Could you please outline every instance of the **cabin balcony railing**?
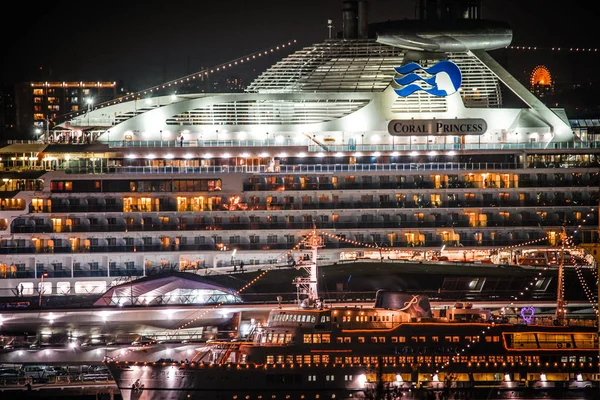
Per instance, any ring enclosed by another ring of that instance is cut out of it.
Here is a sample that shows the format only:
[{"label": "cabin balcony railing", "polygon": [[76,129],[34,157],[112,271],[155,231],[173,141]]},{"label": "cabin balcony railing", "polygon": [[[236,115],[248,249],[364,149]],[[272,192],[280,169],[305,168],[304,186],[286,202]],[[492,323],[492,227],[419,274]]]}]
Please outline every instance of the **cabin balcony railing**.
[{"label": "cabin balcony railing", "polygon": [[[443,163],[431,162],[429,163],[397,163],[375,164],[323,164],[281,165],[277,167],[272,167],[264,165],[258,166],[236,166],[232,165],[191,167],[163,166],[111,166],[101,169],[94,169],[83,166],[70,166],[64,170],[69,174],[174,174],[257,174],[297,174],[349,172],[353,173],[368,172],[397,172],[420,171],[459,171],[522,170],[526,168],[516,163],[457,163],[451,162]],[[582,164],[581,168],[590,167]],[[562,168],[555,165],[556,169]]]},{"label": "cabin balcony railing", "polygon": [[82,277],[107,277],[108,275],[108,270],[104,269],[94,270],[79,270],[75,269],[73,272],[73,276],[77,278]]},{"label": "cabin balcony railing", "polygon": [[539,149],[561,149],[565,150],[572,149],[591,149],[600,148],[600,142],[563,142],[549,143],[545,142],[523,143],[498,143],[470,143],[464,144],[456,143],[398,144],[336,144],[321,146],[313,144],[309,144],[309,151],[314,152],[323,152],[325,147],[328,152],[350,152],[387,151],[391,152],[396,151],[430,151],[434,150],[439,151],[474,150],[494,150]]},{"label": "cabin balcony railing", "polygon": [[286,139],[282,140],[271,139],[262,140],[186,140],[182,142],[178,140],[130,141],[114,141],[102,142],[112,148],[185,147],[279,147],[283,146],[304,148],[308,145],[310,151],[321,152],[325,149],[330,152],[344,151],[348,152],[361,151],[379,151],[446,150],[495,150],[518,149],[591,149],[600,147],[600,143],[594,142],[570,142],[564,143],[560,142],[554,143],[541,142],[529,143],[478,143],[458,144],[454,143],[432,144],[397,144],[393,143],[387,144],[327,144],[320,146],[314,144],[307,139],[299,141]]},{"label": "cabin balcony railing", "polygon": [[109,273],[111,277],[124,276],[143,276],[144,272],[143,269],[137,268],[113,268],[112,266],[109,270]]},{"label": "cabin balcony railing", "polygon": [[48,278],[69,278],[72,276],[70,270],[47,270],[43,272],[46,273]]},{"label": "cabin balcony railing", "polygon": [[[317,228],[324,229],[356,229],[379,228],[407,229],[414,228],[443,228],[510,227],[521,226],[525,228],[534,228],[560,226],[564,223],[555,218],[541,219],[536,215],[531,217],[524,215],[505,220],[490,218],[485,222],[471,223],[461,214],[458,219],[442,218],[438,215],[438,219],[432,220],[426,217],[432,215],[436,217],[435,213],[426,215],[424,220],[404,220],[393,218],[383,220],[376,214],[363,214],[359,217],[335,222],[316,221]],[[254,222],[220,223],[209,222],[202,224],[170,224],[162,225],[158,224],[128,225],[126,230],[123,225],[104,225],[90,229],[82,229],[62,230],[61,233],[70,232],[80,233],[91,232],[179,232],[202,231],[231,231],[254,230],[275,230],[298,229],[303,230],[312,228],[313,221],[305,222]],[[580,220],[569,218],[566,222],[567,227],[593,227],[597,225],[592,217]],[[45,247],[38,249],[37,253],[54,253],[69,252],[67,247],[63,246],[55,248],[45,246]],[[361,205],[360,209],[369,210],[385,210],[372,204]],[[11,233],[34,233],[38,231],[24,232],[18,227],[11,229]],[[25,254],[34,252],[25,247],[14,247]],[[474,205],[466,204],[462,207],[471,207]],[[486,207],[496,208],[486,203]],[[50,230],[46,233],[54,233]]]},{"label": "cabin balcony railing", "polygon": [[[380,247],[408,248],[417,247],[440,247],[445,244],[449,247],[467,247],[482,248],[510,246],[521,244],[525,240],[530,241],[547,237],[541,231],[539,235],[530,233],[527,237],[516,235],[511,239],[492,239],[485,237],[479,240],[464,237],[456,241],[444,241],[437,236],[421,242],[409,242],[402,240],[391,243],[386,241],[380,242],[366,241],[365,243]],[[168,246],[163,246],[159,244],[151,245],[84,246],[72,248],[72,253],[151,252],[209,251],[219,250],[213,242],[202,244],[183,244]],[[289,250],[298,244],[294,242],[271,242],[264,241],[248,243],[244,241],[237,243],[226,243],[228,248],[242,250]],[[330,249],[345,249],[360,248],[364,249],[364,245],[357,245],[342,241],[330,240],[325,246]],[[0,247],[0,254],[36,254],[35,247],[22,248]],[[368,228],[368,224],[353,224],[350,228],[355,229]],[[332,229],[334,224],[324,226],[318,226],[318,229]],[[307,223],[305,229],[312,229],[312,223]],[[562,224],[555,224],[556,229],[560,228]],[[334,229],[343,229],[336,225]],[[538,244],[543,245],[545,241]],[[520,226],[518,223],[513,226]]]},{"label": "cabin balcony railing", "polygon": [[4,271],[0,272],[0,279],[10,279],[31,278],[35,278],[36,276],[35,271],[31,270],[19,271],[14,271],[6,270],[8,271]]}]

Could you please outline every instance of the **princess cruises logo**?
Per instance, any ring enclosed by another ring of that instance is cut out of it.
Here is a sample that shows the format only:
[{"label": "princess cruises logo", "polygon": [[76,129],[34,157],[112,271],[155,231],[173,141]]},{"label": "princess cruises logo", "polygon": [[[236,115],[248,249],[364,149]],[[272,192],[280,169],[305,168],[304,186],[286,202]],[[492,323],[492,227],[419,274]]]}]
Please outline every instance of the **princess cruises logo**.
[{"label": "princess cruises logo", "polygon": [[[398,96],[406,97],[417,91],[421,90],[435,96],[445,97],[454,93],[461,87],[462,77],[460,70],[457,65],[447,60],[443,60],[428,68],[425,68],[414,62],[409,63],[402,66],[394,68],[397,73],[404,76],[393,79],[401,87],[394,90]],[[425,73],[418,74],[414,71],[422,71],[429,75],[429,77],[424,77]]]}]

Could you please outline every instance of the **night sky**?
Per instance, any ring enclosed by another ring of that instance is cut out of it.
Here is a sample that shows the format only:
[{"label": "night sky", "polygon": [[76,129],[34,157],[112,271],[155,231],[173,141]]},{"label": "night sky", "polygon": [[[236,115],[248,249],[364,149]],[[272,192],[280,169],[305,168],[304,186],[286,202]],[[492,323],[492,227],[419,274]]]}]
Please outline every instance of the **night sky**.
[{"label": "night sky", "polygon": [[[319,0],[291,1],[287,0],[155,1],[122,1],[104,0],[99,2],[65,1],[41,2],[34,6],[29,2],[11,2],[12,12],[4,15],[4,22],[0,29],[3,39],[3,51],[0,75],[2,84],[35,80],[100,80],[125,82],[126,86],[138,90],[158,84],[240,56],[296,39],[295,50],[327,38],[327,18],[333,19],[336,31],[341,30],[342,0]],[[513,45],[585,47],[600,47],[600,35],[596,33],[598,21],[589,1],[571,1],[563,3],[534,0],[484,0],[482,18],[508,22],[513,30]],[[586,80],[595,79],[595,71],[585,71],[581,64],[597,64],[600,59],[598,53],[573,56],[554,54],[548,51],[518,53],[509,49],[496,57],[514,74],[526,76],[536,65],[543,64],[564,79]],[[414,0],[369,0],[369,22],[414,18]],[[7,17],[18,26],[8,28]],[[269,63],[277,61],[281,54],[269,58]],[[254,68],[261,71],[266,65],[255,64]]]}]

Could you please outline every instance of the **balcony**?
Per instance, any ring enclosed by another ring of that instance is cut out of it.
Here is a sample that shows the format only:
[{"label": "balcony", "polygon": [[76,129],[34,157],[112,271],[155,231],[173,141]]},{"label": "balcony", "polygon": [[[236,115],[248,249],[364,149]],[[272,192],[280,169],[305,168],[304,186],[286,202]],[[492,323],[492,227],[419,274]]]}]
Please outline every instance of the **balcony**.
[{"label": "balcony", "polygon": [[137,276],[135,277],[143,276],[143,270],[140,268],[117,268],[111,267],[110,270],[110,275],[111,277],[126,276]]},{"label": "balcony", "polygon": [[91,270],[80,270],[76,269],[73,271],[73,275],[75,278],[86,277],[107,277],[109,272],[105,269]]}]

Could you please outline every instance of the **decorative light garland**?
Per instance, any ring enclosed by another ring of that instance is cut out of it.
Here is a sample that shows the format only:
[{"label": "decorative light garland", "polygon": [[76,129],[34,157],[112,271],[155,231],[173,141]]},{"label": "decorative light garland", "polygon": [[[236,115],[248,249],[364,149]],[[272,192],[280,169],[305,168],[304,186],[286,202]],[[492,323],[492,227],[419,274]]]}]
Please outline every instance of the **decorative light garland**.
[{"label": "decorative light garland", "polygon": [[527,46],[507,46],[506,48],[511,50],[542,51],[565,52],[585,52],[589,53],[598,52],[598,48],[576,47],[549,47]]},{"label": "decorative light garland", "polygon": [[582,274],[580,266],[576,265],[575,268],[580,283],[583,288],[587,298],[590,303],[590,304],[596,315],[598,315],[598,307],[597,309],[598,302],[594,300],[594,297],[585,280]]},{"label": "decorative light garland", "polygon": [[[196,73],[179,78],[130,94],[102,103],[100,103],[91,108],[92,111],[101,108],[123,102],[124,101],[137,99],[140,96],[154,93],[167,88],[197,79],[232,67],[238,65],[251,61],[268,54],[293,45],[298,41],[295,39],[271,48],[267,50],[261,50],[217,65],[212,67],[206,68]],[[65,118],[82,115],[88,112],[88,110],[60,115],[55,118]]]}]

